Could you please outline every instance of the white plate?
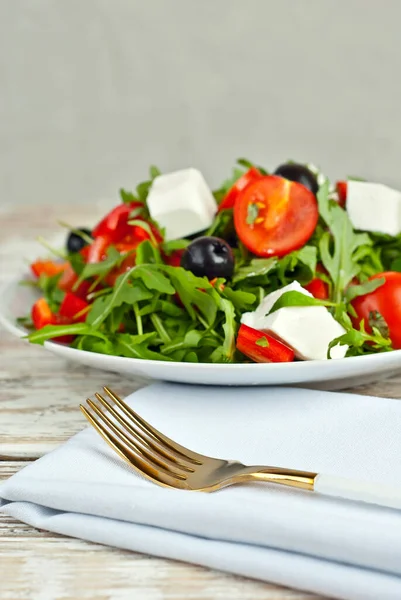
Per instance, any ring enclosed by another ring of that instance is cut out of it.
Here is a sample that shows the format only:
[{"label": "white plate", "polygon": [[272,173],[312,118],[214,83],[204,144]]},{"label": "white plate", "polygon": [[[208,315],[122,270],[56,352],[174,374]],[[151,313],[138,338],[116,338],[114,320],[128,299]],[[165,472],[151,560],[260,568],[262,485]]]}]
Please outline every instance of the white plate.
[{"label": "white plate", "polygon": [[[53,342],[45,342],[46,349],[67,359],[88,366],[129,376],[141,376],[159,380],[196,384],[234,386],[257,385],[298,385],[323,389],[339,389],[373,381],[390,375],[401,368],[401,350],[380,354],[325,361],[310,361],[289,363],[253,364],[198,364],[144,360],[106,355],[78,350]],[[17,281],[12,281],[1,290],[0,301],[0,321],[7,330],[20,338],[28,334],[24,328],[16,323],[16,317],[29,314],[32,305],[39,295],[34,288],[19,285]]]}]

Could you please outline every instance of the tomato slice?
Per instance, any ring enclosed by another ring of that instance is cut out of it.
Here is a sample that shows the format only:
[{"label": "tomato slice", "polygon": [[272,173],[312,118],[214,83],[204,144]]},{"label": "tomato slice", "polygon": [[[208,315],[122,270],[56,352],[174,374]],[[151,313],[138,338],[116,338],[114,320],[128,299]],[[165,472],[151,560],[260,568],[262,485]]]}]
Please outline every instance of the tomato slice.
[{"label": "tomato slice", "polygon": [[345,207],[346,203],[347,193],[347,182],[345,181],[340,181],[336,183],[336,188],[338,196],[338,203],[341,207]]},{"label": "tomato slice", "polygon": [[261,257],[278,256],[283,256],[303,246],[313,234],[318,221],[318,207],[316,197],[311,191],[301,184],[284,179],[274,175],[262,177],[247,186],[240,194],[234,206],[234,223],[237,234],[242,243],[254,254]]},{"label": "tomato slice", "polygon": [[258,169],[252,166],[248,171],[241,176],[229,190],[218,207],[218,211],[231,208],[235,205],[236,200],[242,190],[246,187],[251,183],[262,177],[262,175]]},{"label": "tomato slice", "polygon": [[129,215],[134,209],[142,206],[142,204],[138,202],[134,202],[127,204],[120,204],[111,210],[98,224],[93,230],[92,235],[96,238],[100,236],[103,237],[110,237],[112,241],[117,241],[129,233],[131,227],[128,224]]}]

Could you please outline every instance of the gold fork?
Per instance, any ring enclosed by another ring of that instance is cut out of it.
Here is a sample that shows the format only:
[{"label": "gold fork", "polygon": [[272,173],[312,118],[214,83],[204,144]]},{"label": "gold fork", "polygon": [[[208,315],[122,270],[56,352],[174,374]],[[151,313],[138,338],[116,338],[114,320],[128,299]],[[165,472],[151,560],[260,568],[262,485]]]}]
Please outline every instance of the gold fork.
[{"label": "gold fork", "polygon": [[197,453],[180,445],[159,431],[147,422],[116,394],[107,387],[104,387],[108,400],[98,393],[94,394],[99,403],[87,398],[87,406],[80,405],[81,410],[90,423],[111,447],[135,470],[153,482],[161,486],[186,490],[211,492],[233,484],[258,481],[279,484],[352,500],[357,500],[394,508],[401,508],[401,488],[386,486],[381,484],[354,480],[319,473],[269,466],[247,466],[237,461],[218,459]]}]

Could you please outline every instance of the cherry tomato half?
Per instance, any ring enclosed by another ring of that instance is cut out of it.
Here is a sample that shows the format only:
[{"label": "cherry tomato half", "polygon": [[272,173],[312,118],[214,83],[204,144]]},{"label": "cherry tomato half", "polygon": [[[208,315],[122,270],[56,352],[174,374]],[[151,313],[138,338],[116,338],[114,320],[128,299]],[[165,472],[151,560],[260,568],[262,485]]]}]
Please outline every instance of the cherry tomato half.
[{"label": "cherry tomato half", "polygon": [[385,278],[385,283],[371,293],[356,298],[352,301],[352,305],[358,316],[352,319],[355,327],[359,329],[359,323],[363,320],[367,331],[372,332],[371,325],[375,324],[383,333],[387,327],[389,336],[395,349],[401,349],[401,272],[385,272],[373,275],[370,280],[381,278]]},{"label": "cherry tomato half", "polygon": [[252,167],[240,177],[229,190],[226,195],[223,199],[219,206],[218,211],[231,208],[235,205],[236,200],[242,190],[246,187],[251,183],[262,177],[262,175],[258,169],[254,167]]},{"label": "cherry tomato half", "polygon": [[272,256],[283,256],[301,247],[309,240],[315,229],[318,219],[318,207],[315,195],[303,185],[273,175],[262,177],[247,186],[240,194],[234,206],[234,222],[236,231],[239,238],[246,247],[257,256],[265,257]]},{"label": "cherry tomato half", "polygon": [[347,192],[347,182],[345,181],[338,181],[336,185],[336,189],[338,196],[338,204],[342,207],[344,208],[346,204]]}]

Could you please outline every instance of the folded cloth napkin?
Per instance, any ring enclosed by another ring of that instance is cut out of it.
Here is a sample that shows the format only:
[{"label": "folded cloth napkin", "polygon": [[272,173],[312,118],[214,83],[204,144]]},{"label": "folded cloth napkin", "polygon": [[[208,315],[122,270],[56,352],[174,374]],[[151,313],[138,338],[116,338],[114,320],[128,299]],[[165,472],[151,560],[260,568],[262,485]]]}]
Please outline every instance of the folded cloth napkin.
[{"label": "folded cloth napkin", "polygon": [[[401,511],[320,496],[310,492],[261,483],[234,486],[210,494],[162,488],[139,476],[115,454],[92,428],[87,428],[54,451],[28,466],[0,486],[0,510],[35,527],[118,547],[199,564],[250,577],[311,591],[332,597],[353,600],[401,599]],[[201,453],[217,457],[241,460],[245,463],[288,467],[401,485],[401,402],[396,400],[290,388],[216,388],[163,384],[152,385],[133,394],[126,400],[147,420],[179,443]]]}]

